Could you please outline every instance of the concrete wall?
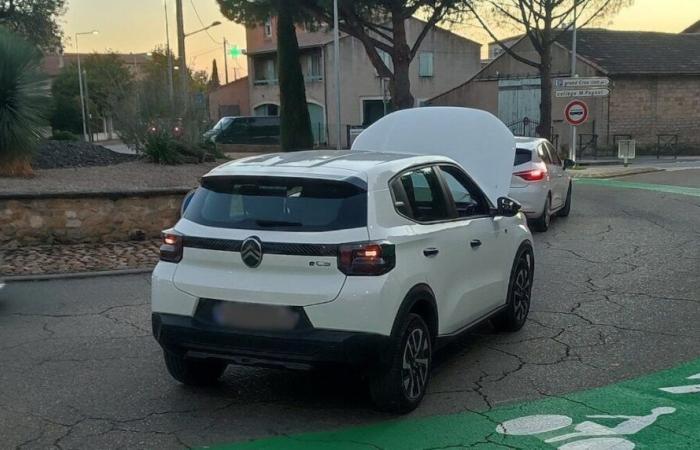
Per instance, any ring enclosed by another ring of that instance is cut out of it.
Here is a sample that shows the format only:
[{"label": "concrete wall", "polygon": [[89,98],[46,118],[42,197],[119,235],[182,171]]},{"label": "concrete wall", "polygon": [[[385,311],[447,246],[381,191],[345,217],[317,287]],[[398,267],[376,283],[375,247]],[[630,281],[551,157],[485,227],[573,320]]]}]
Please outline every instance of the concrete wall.
[{"label": "concrete wall", "polygon": [[6,196],[0,197],[0,245],[10,247],[43,244],[120,241],[159,237],[161,231],[174,225],[178,218],[180,205],[186,191],[181,189],[136,193],[114,193]]},{"label": "concrete wall", "polygon": [[248,77],[244,77],[224,85],[209,93],[209,105],[210,119],[217,122],[222,116],[221,106],[239,106],[239,115],[245,116],[250,115],[250,91],[248,83]]}]

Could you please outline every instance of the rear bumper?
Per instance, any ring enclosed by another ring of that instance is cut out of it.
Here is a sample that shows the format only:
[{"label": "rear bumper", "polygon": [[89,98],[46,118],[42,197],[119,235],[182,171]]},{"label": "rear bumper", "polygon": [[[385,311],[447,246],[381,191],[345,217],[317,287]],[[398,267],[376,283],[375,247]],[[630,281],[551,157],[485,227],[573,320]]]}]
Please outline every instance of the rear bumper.
[{"label": "rear bumper", "polygon": [[381,361],[381,357],[390,346],[391,337],[368,333],[331,330],[313,328],[280,332],[239,331],[204,323],[192,317],[169,314],[153,313],[152,318],[153,332],[154,336],[164,350],[194,358],[213,358],[225,360],[237,364],[267,367],[280,367],[296,369],[307,369],[312,367],[337,364],[364,367],[374,366]]},{"label": "rear bumper", "polygon": [[511,186],[509,193],[509,196],[520,203],[522,207],[521,211],[530,219],[539,217],[542,214],[547,196],[548,188],[540,184],[531,183],[526,186],[520,187]]}]

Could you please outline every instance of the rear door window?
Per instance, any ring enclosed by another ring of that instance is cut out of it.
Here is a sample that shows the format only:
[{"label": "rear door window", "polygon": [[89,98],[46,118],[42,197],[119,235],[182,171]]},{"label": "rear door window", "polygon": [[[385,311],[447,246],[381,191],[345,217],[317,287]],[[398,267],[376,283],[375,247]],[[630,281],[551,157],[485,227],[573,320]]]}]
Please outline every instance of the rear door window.
[{"label": "rear door window", "polygon": [[185,213],[184,218],[206,226],[254,230],[311,231],[325,231],[365,227],[367,223],[367,192],[360,182],[356,183],[305,178],[267,177],[208,177],[203,179],[202,186],[196,191]]},{"label": "rear door window", "polygon": [[546,163],[551,165],[552,163],[551,159],[544,145],[538,145],[537,150],[538,154],[542,161]]},{"label": "rear door window", "polygon": [[514,166],[516,166],[527,163],[532,161],[532,150],[517,148],[515,155]]},{"label": "rear door window", "polygon": [[432,167],[425,167],[408,171],[395,178],[391,184],[392,192],[394,196],[397,212],[409,218],[419,222],[428,222],[448,219],[449,215],[443,192],[437,175]]}]

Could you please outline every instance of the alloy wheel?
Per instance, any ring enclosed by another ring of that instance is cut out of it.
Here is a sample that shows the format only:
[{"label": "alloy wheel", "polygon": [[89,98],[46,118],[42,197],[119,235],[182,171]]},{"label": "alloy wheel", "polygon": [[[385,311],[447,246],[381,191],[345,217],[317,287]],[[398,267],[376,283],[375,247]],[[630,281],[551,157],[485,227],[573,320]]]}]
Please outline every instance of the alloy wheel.
[{"label": "alloy wheel", "polygon": [[421,328],[414,328],[409,334],[406,340],[403,353],[402,374],[402,379],[404,391],[408,399],[415,400],[421,396],[426,385],[429,374],[430,349],[430,345],[428,333]]},{"label": "alloy wheel", "polygon": [[532,278],[532,267],[530,254],[526,253],[521,256],[517,269],[512,289],[512,295],[513,309],[515,317],[518,322],[523,322],[526,318],[529,311],[531,298]]}]

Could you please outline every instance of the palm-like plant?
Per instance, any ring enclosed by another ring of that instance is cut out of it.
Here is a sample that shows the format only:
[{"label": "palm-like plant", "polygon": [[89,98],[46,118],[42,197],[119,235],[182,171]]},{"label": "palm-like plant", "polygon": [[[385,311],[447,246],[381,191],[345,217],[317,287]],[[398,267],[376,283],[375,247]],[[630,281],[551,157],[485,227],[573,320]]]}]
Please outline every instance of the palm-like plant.
[{"label": "palm-like plant", "polygon": [[41,136],[41,129],[46,123],[46,114],[49,103],[50,91],[47,78],[40,70],[41,53],[33,45],[16,35],[0,27],[0,175],[19,176],[31,175],[31,157]]}]

